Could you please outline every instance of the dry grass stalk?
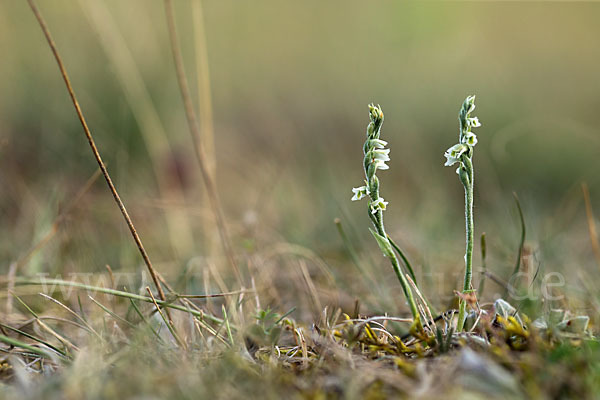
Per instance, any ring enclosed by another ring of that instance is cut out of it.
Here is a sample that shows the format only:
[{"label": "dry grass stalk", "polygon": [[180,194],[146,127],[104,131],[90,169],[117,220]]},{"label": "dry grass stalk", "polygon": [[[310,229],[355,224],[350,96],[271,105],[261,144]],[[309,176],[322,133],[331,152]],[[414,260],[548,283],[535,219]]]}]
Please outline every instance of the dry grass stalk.
[{"label": "dry grass stalk", "polygon": [[[54,56],[78,117],[80,121],[93,154],[107,183],[113,197],[119,208],[152,278],[153,282],[157,289],[161,300],[166,302],[166,297],[158,279],[158,274],[154,268],[124,204],[120,197],[114,184],[102,159],[77,99],[69,78],[65,67],[46,23],[39,10],[33,0],[28,0],[29,5],[39,24]],[[165,311],[169,315],[168,310]]]},{"label": "dry grass stalk", "polygon": [[219,234],[225,254],[235,274],[240,286],[244,285],[241,274],[236,262],[224,218],[220,203],[214,178],[211,174],[209,165],[202,142],[202,138],[191,97],[185,72],[177,35],[173,6],[171,0],[164,0],[165,8],[172,53],[176,69],[176,73],[182,99],[190,132],[194,145],[195,152],[206,189],[210,204],[215,217]]}]

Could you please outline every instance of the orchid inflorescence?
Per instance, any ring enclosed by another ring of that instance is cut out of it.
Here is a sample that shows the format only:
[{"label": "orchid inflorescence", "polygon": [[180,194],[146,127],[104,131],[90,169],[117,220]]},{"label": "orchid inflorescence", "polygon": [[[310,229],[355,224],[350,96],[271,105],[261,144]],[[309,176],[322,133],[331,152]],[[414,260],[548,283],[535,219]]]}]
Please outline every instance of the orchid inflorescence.
[{"label": "orchid inflorescence", "polygon": [[371,121],[368,126],[367,131],[367,138],[363,147],[364,155],[364,168],[366,179],[366,185],[357,188],[353,188],[354,195],[351,200],[355,201],[360,200],[365,197],[370,196],[371,200],[369,206],[372,214],[376,214],[380,210],[385,210],[388,203],[381,197],[379,197],[379,181],[376,175],[376,170],[386,170],[390,167],[385,163],[390,160],[389,154],[390,150],[385,148],[387,142],[380,139],[381,126],[383,125],[384,116],[380,106],[375,106],[371,103],[369,110]]},{"label": "orchid inflorescence", "polygon": [[[473,201],[474,185],[474,171],[472,159],[474,147],[477,143],[477,136],[472,132],[472,128],[480,127],[481,125],[477,117],[470,117],[475,108],[475,95],[467,97],[463,103],[459,113],[459,123],[460,129],[459,138],[459,142],[447,150],[444,155],[447,160],[445,166],[451,166],[459,162],[459,166],[456,171],[465,190],[465,213],[466,235],[465,270],[465,275],[463,289],[463,293],[468,293],[472,291],[471,281],[472,277],[472,259],[474,236]],[[464,325],[466,308],[466,302],[461,299],[458,318],[458,330],[461,331]]]},{"label": "orchid inflorescence", "polygon": [[477,136],[470,130],[482,126],[477,117],[470,117],[475,108],[475,96],[473,95],[467,97],[464,102],[459,113],[459,121],[460,125],[459,142],[447,150],[444,155],[447,160],[444,166],[451,166],[457,163],[461,163],[456,173],[460,175],[466,172],[467,167],[466,163],[463,159],[463,155],[471,160],[474,146],[477,144]]},{"label": "orchid inflorescence", "polygon": [[[368,209],[370,218],[375,228],[370,230],[377,242],[384,255],[389,258],[407,299],[416,324],[420,324],[419,319],[419,312],[416,305],[413,294],[406,277],[400,266],[399,260],[394,250],[400,251],[397,246],[393,246],[385,230],[383,222],[383,212],[387,207],[388,203],[379,194],[379,180],[376,174],[377,170],[386,170],[390,167],[385,163],[390,161],[389,154],[390,150],[385,148],[388,143],[380,139],[381,129],[384,119],[384,115],[379,105],[369,104],[369,110],[370,122],[367,128],[366,140],[363,149],[364,156],[363,165],[366,179],[364,186],[353,188],[353,201],[357,201],[367,197],[369,201]],[[407,264],[406,269],[413,271]],[[404,254],[400,255],[405,260]]]}]

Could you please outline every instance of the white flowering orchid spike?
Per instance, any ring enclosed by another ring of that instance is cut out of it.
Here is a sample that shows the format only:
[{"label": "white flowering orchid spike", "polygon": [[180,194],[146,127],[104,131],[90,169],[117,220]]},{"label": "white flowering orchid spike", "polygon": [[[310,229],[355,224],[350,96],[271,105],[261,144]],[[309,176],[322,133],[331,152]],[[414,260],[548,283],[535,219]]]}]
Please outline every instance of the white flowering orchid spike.
[{"label": "white flowering orchid spike", "polygon": [[[465,257],[465,276],[463,288],[463,294],[471,292],[472,288],[471,282],[472,274],[472,259],[474,236],[473,207],[474,177],[474,171],[472,159],[474,146],[478,143],[477,136],[470,130],[481,126],[479,119],[470,115],[475,109],[475,96],[468,96],[463,103],[459,113],[459,122],[460,126],[459,143],[449,148],[444,155],[447,160],[444,166],[451,166],[458,163],[459,165],[456,171],[465,190],[465,210],[466,232],[467,239]],[[463,330],[465,320],[466,306],[466,302],[461,299],[460,303],[457,328],[459,332]]]},{"label": "white flowering orchid spike", "polygon": [[399,248],[391,240],[386,233],[383,221],[383,213],[386,209],[388,204],[379,194],[379,180],[376,174],[378,170],[386,170],[390,167],[385,163],[390,161],[390,150],[385,148],[387,142],[380,139],[381,129],[384,119],[384,115],[380,107],[370,103],[369,108],[370,122],[367,127],[366,138],[363,148],[363,166],[367,185],[351,189],[354,194],[351,200],[356,201],[368,196],[370,200],[368,204],[369,214],[375,229],[371,231],[385,257],[389,258],[407,299],[416,325],[421,327],[420,316],[411,288],[405,275],[400,266],[396,251],[400,254],[412,278],[416,283],[416,279],[409,262]]},{"label": "white flowering orchid spike", "polygon": [[444,155],[447,160],[444,166],[451,166],[458,162],[464,167],[464,157],[472,158],[472,150],[478,142],[477,136],[470,130],[473,128],[480,127],[481,123],[477,117],[472,117],[471,114],[475,108],[475,95],[466,98],[462,105],[459,115],[460,130],[459,137],[459,143],[453,146],[446,151]]},{"label": "white flowering orchid spike", "polygon": [[381,127],[384,117],[383,113],[380,107],[372,104],[369,107],[369,114],[371,121],[367,128],[367,137],[363,147],[364,155],[364,167],[366,178],[366,187],[362,190],[363,187],[353,189],[354,196],[352,198],[353,202],[363,198],[367,195],[371,196],[372,200],[379,198],[373,194],[378,192],[378,181],[376,175],[377,170],[386,170],[390,167],[385,163],[390,161],[390,150],[385,148],[387,142],[379,138]]},{"label": "white flowering orchid spike", "polygon": [[474,99],[475,101],[475,96],[468,96],[465,100],[463,104],[459,113],[460,130],[459,141],[461,143],[469,145],[470,147],[474,147],[477,142],[477,140],[474,133],[470,132],[472,128],[476,128],[481,126],[480,120],[476,117],[472,117],[471,114],[475,108]]},{"label": "white flowering orchid spike", "polygon": [[369,194],[368,188],[365,186],[360,186],[362,187],[354,188],[352,190],[354,194],[354,195],[351,200],[354,201],[358,201],[365,197]]}]

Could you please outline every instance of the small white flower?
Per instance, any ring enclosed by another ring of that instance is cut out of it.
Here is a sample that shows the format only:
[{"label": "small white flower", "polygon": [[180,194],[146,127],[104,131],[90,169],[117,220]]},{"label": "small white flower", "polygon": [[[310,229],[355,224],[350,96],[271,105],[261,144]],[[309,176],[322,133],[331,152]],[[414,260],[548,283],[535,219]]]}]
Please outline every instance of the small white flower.
[{"label": "small white flower", "polygon": [[446,151],[444,155],[447,159],[445,166],[451,166],[458,162],[460,162],[460,158],[464,152],[465,153],[468,149],[468,147],[464,144],[460,144],[460,143],[453,146]]},{"label": "small white flower", "polygon": [[389,169],[389,167],[385,162],[384,160],[375,159],[374,164],[375,168],[381,170],[385,170]]},{"label": "small white flower", "polygon": [[386,141],[379,139],[371,139],[370,142],[373,147],[377,149],[382,149],[388,144]]},{"label": "small white flower", "polygon": [[367,187],[365,186],[360,186],[362,187],[354,188],[352,190],[354,194],[354,195],[351,200],[356,201],[360,200],[368,195],[369,195],[369,191]]},{"label": "small white flower", "polygon": [[390,161],[389,152],[391,151],[388,149],[374,149],[372,152],[374,160],[386,161]]},{"label": "small white flower", "polygon": [[480,127],[481,125],[480,120],[479,122],[478,117],[471,117],[473,118],[468,118],[467,121],[468,126],[472,127],[473,128]]},{"label": "small white flower", "polygon": [[471,132],[467,132],[465,136],[463,138],[463,143],[468,145],[472,147],[476,145],[478,141],[476,136],[475,134]]},{"label": "small white flower", "polygon": [[378,199],[370,203],[371,211],[372,214],[376,214],[379,210],[386,210],[386,209],[388,202],[384,201],[383,197],[379,197]]}]

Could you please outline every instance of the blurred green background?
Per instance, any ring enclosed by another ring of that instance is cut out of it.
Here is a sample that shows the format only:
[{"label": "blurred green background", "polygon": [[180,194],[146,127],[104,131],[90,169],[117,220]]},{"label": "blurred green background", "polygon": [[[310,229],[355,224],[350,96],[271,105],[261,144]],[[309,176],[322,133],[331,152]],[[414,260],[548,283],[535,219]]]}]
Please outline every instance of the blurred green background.
[{"label": "blurred green background", "polygon": [[[194,22],[194,1],[175,1],[178,29],[188,76],[196,104],[203,104],[198,74],[198,32],[205,31],[212,100],[217,183],[235,246],[241,254],[257,254],[280,242],[301,245],[326,260],[343,295],[355,296],[353,279],[362,280],[348,258],[332,220],[339,216],[363,259],[373,259],[374,273],[384,286],[398,290],[393,273],[369,236],[366,203],[350,203],[351,187],[362,185],[362,147],[370,102],[381,103],[386,117],[382,135],[391,148],[390,170],[381,173],[382,195],[390,202],[385,223],[421,271],[454,273],[444,280],[442,292],[449,296],[461,278],[464,249],[463,192],[453,168],[444,168],[443,152],[458,140],[458,110],[466,95],[477,94],[476,116],[482,121],[476,153],[476,237],[487,231],[490,270],[505,278],[514,266],[520,231],[512,191],[519,195],[527,224],[527,268],[566,272],[573,293],[581,292],[580,271],[595,277],[599,274],[591,248],[580,183],[588,182],[593,206],[600,214],[600,179],[597,172],[600,152],[599,5],[591,3],[364,2],[352,1],[255,2],[215,1],[203,2],[203,27]],[[175,76],[162,1],[39,0],[39,4],[53,34],[98,145],[155,263],[166,273],[183,269],[191,259],[220,253],[218,241],[193,152]],[[0,252],[3,270],[24,254],[47,233],[55,217],[97,169],[49,49],[25,1],[0,1],[0,165],[2,222]],[[52,242],[34,256],[21,273],[103,271],[106,263],[118,270],[135,270],[141,261],[101,178],[78,204]],[[294,265],[281,263],[271,273],[284,277]],[[436,292],[433,280],[425,291]],[[475,266],[480,265],[478,245]]]}]

